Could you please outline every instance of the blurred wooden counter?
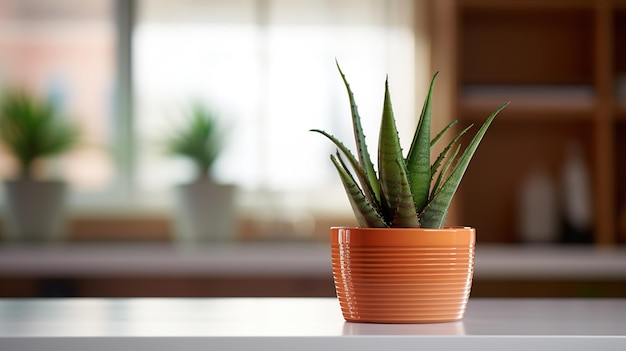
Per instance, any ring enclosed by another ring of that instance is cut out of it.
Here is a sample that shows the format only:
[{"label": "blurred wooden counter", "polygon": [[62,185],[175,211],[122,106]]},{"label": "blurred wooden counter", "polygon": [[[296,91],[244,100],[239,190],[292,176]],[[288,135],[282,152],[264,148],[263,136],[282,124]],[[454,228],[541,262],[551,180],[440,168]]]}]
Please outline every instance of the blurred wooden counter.
[{"label": "blurred wooden counter", "polygon": [[[164,244],[68,244],[42,247],[0,246],[0,297],[69,296],[118,297],[149,296],[334,296],[328,244],[320,243],[234,243],[210,246],[186,247]],[[607,248],[578,246],[505,246],[479,245],[476,256],[475,276],[472,296],[495,297],[579,297],[583,296],[626,297],[626,248],[616,247]]]}]

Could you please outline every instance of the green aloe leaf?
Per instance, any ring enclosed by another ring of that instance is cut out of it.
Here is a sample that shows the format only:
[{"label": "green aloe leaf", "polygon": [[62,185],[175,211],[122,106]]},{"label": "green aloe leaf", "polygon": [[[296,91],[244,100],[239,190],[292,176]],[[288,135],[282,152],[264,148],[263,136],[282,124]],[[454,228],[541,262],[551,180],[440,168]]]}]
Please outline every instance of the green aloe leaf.
[{"label": "green aloe leaf", "polygon": [[441,152],[436,160],[431,167],[431,182],[434,177],[438,168],[443,160],[446,156],[449,151],[452,147],[458,140],[461,136],[465,134],[473,125],[470,125],[463,130],[459,133],[457,135]]},{"label": "green aloe leaf", "polygon": [[[325,136],[334,143],[341,152],[347,157],[349,162],[357,176],[357,180],[358,179],[363,189],[364,195],[368,201],[376,210],[380,212],[379,200],[377,200],[372,188],[371,184],[367,178],[361,166],[356,158],[348,148],[339,140],[334,136],[324,131],[317,129],[311,129],[310,131],[314,132],[319,133]],[[376,184],[378,184],[378,180],[376,180]]]},{"label": "green aloe leaf", "polygon": [[337,67],[347,90],[350,102],[353,130],[360,164],[369,185],[369,188],[371,188],[376,199],[380,201],[380,190],[374,167],[366,144],[366,138],[362,128],[360,117],[353,93],[348,82],[337,61],[336,62]]},{"label": "green aloe leaf", "polygon": [[489,117],[480,128],[468,146],[459,158],[457,163],[452,170],[440,189],[432,198],[420,216],[421,223],[423,227],[434,228],[441,228],[445,223],[449,206],[461,180],[479,144],[491,123],[499,112],[510,103],[506,103],[501,106],[493,113]]},{"label": "green aloe leaf", "polygon": [[391,218],[386,218],[387,221],[391,222],[392,227],[419,227],[419,222],[408,178],[408,174],[399,139],[391,102],[389,92],[388,83],[386,80],[385,87],[385,95],[379,141],[379,170],[381,190],[383,194],[384,208],[390,209]]},{"label": "green aloe leaf", "polygon": [[439,187],[442,180],[445,176],[450,166],[456,158],[458,154],[460,151],[461,145],[458,145],[456,149],[450,157],[448,158],[441,171],[438,175],[436,180],[433,186],[432,185],[431,193],[433,197],[438,193],[440,189]]},{"label": "green aloe leaf", "polygon": [[431,148],[437,144],[437,143],[448,130],[457,123],[458,123],[458,120],[454,120],[448,124],[431,142],[430,147],[431,145]]},{"label": "green aloe leaf", "polygon": [[380,227],[378,228],[388,227],[385,221],[376,209],[367,200],[365,196],[355,181],[338,152],[337,156],[331,155],[331,159],[339,174],[350,202],[352,208],[358,223],[360,227]]},{"label": "green aloe leaf", "polygon": [[413,196],[413,200],[418,211],[421,211],[427,204],[429,195],[431,176],[430,153],[431,141],[430,136],[431,122],[432,96],[434,85],[438,72],[433,77],[430,86],[421,114],[420,119],[407,158],[406,162],[408,170],[409,182]]},{"label": "green aloe leaf", "polygon": [[[461,149],[461,145],[458,145],[453,154],[449,157],[441,171],[438,175],[436,180],[431,190],[431,196],[435,196],[441,189],[440,187],[440,183],[447,173],[449,168],[453,162],[456,158]],[[442,218],[444,218],[444,223],[448,213],[448,207],[443,212]]]}]

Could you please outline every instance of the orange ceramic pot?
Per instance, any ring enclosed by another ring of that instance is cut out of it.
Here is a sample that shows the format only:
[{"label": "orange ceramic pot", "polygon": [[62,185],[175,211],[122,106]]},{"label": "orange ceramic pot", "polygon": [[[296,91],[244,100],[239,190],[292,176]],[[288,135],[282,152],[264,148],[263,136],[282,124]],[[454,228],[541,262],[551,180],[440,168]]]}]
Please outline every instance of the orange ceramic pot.
[{"label": "orange ceramic pot", "polygon": [[370,228],[332,227],[331,232],[332,266],[336,290],[344,318],[350,322],[393,323],[428,323],[457,321],[463,318],[470,292],[473,274],[475,239],[475,229],[464,227],[437,229],[407,228]]}]

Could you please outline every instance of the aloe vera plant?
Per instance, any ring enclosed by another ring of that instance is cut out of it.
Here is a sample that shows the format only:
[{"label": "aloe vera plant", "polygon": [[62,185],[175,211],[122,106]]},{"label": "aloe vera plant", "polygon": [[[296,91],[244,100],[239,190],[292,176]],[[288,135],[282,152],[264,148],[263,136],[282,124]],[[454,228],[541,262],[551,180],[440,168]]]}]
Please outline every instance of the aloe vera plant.
[{"label": "aloe vera plant", "polygon": [[433,88],[438,72],[433,77],[408,154],[403,155],[391,102],[388,81],[385,82],[385,91],[378,149],[378,172],[376,172],[367,147],[360,117],[353,93],[343,72],[337,64],[349,97],[354,135],[357,148],[357,157],[334,135],[318,129],[310,130],[324,135],[338,147],[337,154],[330,156],[344,186],[352,208],[360,227],[408,227],[439,228],[443,227],[447,217],[449,207],[464,174],[480,142],[497,114],[509,104],[505,103],[489,116],[462,153],[460,145],[455,146],[459,140],[472,126],[462,129],[442,150],[431,165],[431,149],[457,121],[452,121],[431,140],[431,117]]}]

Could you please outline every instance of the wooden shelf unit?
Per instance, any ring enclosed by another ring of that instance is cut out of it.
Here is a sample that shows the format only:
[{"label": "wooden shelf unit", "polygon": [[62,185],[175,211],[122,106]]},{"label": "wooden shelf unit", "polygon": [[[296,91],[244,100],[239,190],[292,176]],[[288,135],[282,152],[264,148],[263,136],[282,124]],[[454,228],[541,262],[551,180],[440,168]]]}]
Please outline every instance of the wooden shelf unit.
[{"label": "wooden shelf unit", "polygon": [[502,103],[511,100],[511,105],[504,110],[491,127],[476,154],[460,187],[450,224],[470,224],[478,229],[479,239],[484,242],[510,243],[519,241],[517,230],[517,203],[521,184],[535,166],[546,170],[559,188],[568,145],[574,142],[582,145],[591,180],[593,219],[591,242],[600,245],[626,244],[626,186],[620,181],[626,178],[626,1],[622,0],[510,0],[445,0],[432,2],[432,69],[441,71],[444,78],[439,88],[445,100],[440,103],[445,114],[460,120],[459,126],[481,122]]}]

